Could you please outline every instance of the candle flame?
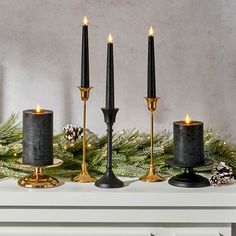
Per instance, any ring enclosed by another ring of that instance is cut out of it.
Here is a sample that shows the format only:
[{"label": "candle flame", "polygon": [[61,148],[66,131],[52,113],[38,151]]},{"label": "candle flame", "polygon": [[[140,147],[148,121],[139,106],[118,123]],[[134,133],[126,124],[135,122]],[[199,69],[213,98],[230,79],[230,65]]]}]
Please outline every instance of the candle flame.
[{"label": "candle flame", "polygon": [[40,113],[41,109],[39,105],[37,105],[36,110],[37,113]]},{"label": "candle flame", "polygon": [[152,36],[154,35],[154,32],[152,26],[151,26],[149,30],[149,35]]},{"label": "candle flame", "polygon": [[87,25],[88,24],[88,20],[86,16],[85,15],[83,21],[84,25]]},{"label": "candle flame", "polygon": [[109,33],[108,39],[108,43],[112,43],[113,41],[112,35],[110,34]]},{"label": "candle flame", "polygon": [[190,118],[188,114],[186,114],[185,123],[188,124],[190,123]]}]

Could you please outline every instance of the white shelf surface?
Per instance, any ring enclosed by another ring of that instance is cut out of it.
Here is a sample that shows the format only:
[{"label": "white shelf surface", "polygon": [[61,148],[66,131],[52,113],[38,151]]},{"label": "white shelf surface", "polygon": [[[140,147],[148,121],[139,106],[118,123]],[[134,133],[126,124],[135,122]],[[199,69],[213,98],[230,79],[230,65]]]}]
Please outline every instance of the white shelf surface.
[{"label": "white shelf surface", "polygon": [[105,189],[95,187],[93,183],[85,184],[69,182],[64,182],[64,184],[56,188],[46,189],[29,189],[18,186],[17,180],[11,179],[4,179],[0,180],[0,207],[11,206],[44,206],[57,207],[55,206],[76,207],[156,207],[160,208],[167,207],[180,207],[183,209],[186,207],[204,207],[204,209],[211,208],[220,208],[222,207],[231,209],[236,208],[236,182],[226,185],[222,185],[218,187],[192,188],[180,188],[169,185],[167,181],[156,183],[147,183],[139,181],[135,178],[120,178],[125,181],[126,187],[117,189]]}]

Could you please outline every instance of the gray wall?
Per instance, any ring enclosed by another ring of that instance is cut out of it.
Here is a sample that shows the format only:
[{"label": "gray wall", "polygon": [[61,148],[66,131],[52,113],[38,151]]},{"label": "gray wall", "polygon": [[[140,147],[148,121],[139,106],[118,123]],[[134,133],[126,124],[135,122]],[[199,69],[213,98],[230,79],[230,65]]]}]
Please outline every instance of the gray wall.
[{"label": "gray wall", "polygon": [[120,109],[117,117],[116,130],[120,130],[124,128],[136,128],[144,130],[149,129],[149,115],[143,98],[146,94],[147,34],[150,25],[154,26],[156,38],[157,93],[161,98],[156,119],[156,129],[172,128],[172,121],[183,119],[187,111],[193,119],[204,121],[206,126],[216,129],[220,135],[230,139],[236,144],[236,77],[236,0],[230,0],[98,0],[4,0],[0,0],[0,119],[4,120],[13,112],[20,112],[24,109],[35,107],[38,103],[45,108],[55,110],[55,132],[59,132],[66,123],[81,124],[82,116],[82,106],[79,93],[76,87],[80,82],[81,26],[82,19],[85,14],[89,20],[91,84],[95,87],[92,91],[88,109],[88,127],[99,134],[105,133],[105,126],[100,108],[104,105],[105,79],[106,45],[107,36],[109,32],[113,33],[115,48],[115,70],[116,104]]}]

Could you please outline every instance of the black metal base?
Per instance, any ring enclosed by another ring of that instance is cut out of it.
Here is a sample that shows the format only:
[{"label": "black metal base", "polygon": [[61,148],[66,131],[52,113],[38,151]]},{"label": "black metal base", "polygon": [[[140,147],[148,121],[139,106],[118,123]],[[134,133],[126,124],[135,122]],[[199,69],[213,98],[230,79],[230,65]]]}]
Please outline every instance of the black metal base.
[{"label": "black metal base", "polygon": [[202,176],[195,173],[192,168],[187,168],[189,169],[185,169],[185,172],[181,174],[175,176],[169,179],[168,183],[171,185],[179,187],[184,187],[188,188],[188,187],[192,188],[205,187],[209,186],[210,184],[208,179]]},{"label": "black metal base", "polygon": [[95,186],[97,187],[106,188],[119,188],[124,187],[124,182],[123,182],[116,177],[112,170],[107,170],[105,174],[99,179],[95,182]]}]

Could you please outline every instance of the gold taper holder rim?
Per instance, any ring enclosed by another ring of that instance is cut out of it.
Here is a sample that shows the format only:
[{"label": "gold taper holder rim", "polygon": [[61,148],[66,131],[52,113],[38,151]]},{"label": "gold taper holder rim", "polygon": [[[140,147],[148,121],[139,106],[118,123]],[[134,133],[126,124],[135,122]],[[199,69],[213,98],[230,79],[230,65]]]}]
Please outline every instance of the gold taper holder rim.
[{"label": "gold taper holder rim", "polygon": [[83,101],[87,101],[89,99],[90,91],[93,87],[79,87],[81,86],[78,87],[80,91],[81,99]]},{"label": "gold taper holder rim", "polygon": [[89,88],[81,87],[77,87],[80,89],[81,99],[83,102],[83,158],[81,166],[81,173],[71,179],[73,182],[84,183],[88,183],[95,182],[96,180],[96,178],[90,176],[87,170],[86,157],[86,103],[89,98],[90,90],[94,87],[87,87]]},{"label": "gold taper holder rim", "polygon": [[160,97],[150,98],[145,97],[146,102],[147,100],[148,110],[151,111],[155,111],[157,108],[157,103],[160,99]]},{"label": "gold taper holder rim", "polygon": [[43,173],[43,169],[48,168],[56,167],[60,166],[63,162],[62,160],[55,158],[53,160],[53,164],[51,165],[43,166],[39,166],[27,165],[23,164],[22,159],[23,158],[19,158],[16,162],[18,164],[22,166],[23,167],[32,168],[34,169],[34,173],[30,174],[30,175],[23,177],[18,180],[18,185],[22,186],[20,187],[31,188],[39,188],[37,189],[43,188],[43,189],[47,188],[51,188],[58,187],[60,184],[60,182],[54,177],[47,175]]},{"label": "gold taper holder rim", "polygon": [[156,110],[157,106],[157,102],[160,98],[158,97],[154,97],[156,98],[145,98],[145,99],[147,102],[148,110],[150,111],[151,117],[150,115],[151,121],[151,129],[150,136],[151,148],[150,146],[151,152],[149,169],[146,175],[139,177],[139,180],[146,182],[159,182],[164,181],[164,178],[158,174],[156,172],[155,168],[153,155],[154,153],[153,148],[154,150],[154,130],[153,126],[154,120],[154,111]]}]

